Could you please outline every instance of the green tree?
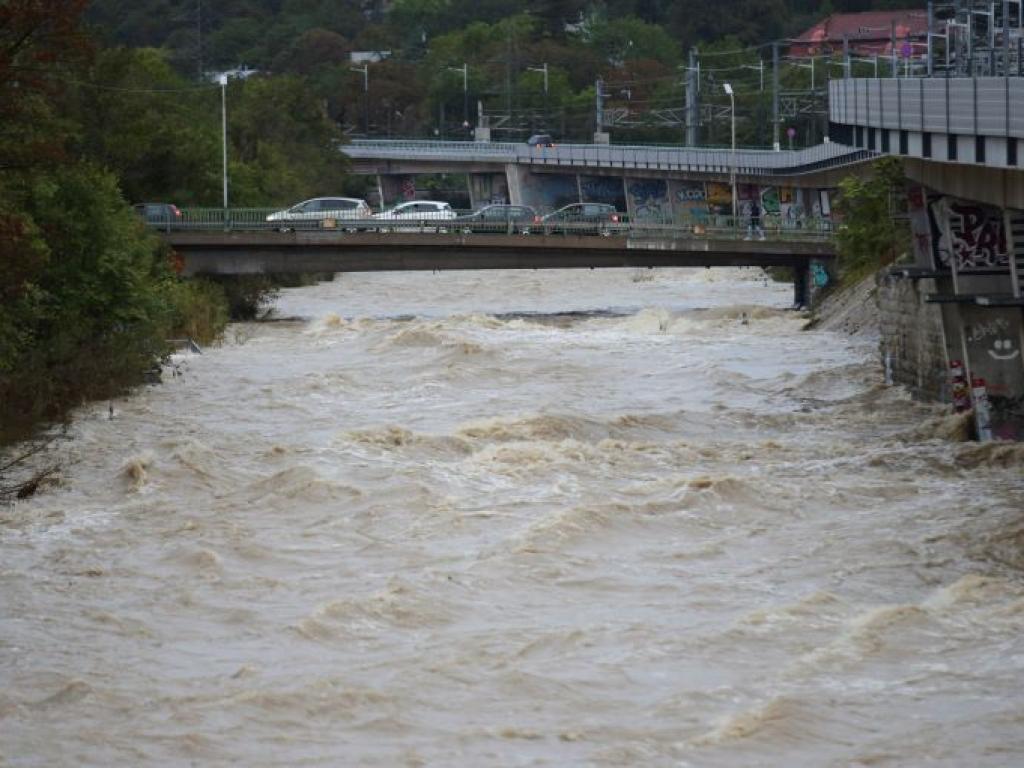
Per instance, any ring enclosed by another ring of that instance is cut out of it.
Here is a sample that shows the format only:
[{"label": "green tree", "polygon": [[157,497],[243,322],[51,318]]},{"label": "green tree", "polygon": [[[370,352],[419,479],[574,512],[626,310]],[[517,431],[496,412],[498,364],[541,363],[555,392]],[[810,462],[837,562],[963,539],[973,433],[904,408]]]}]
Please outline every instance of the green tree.
[{"label": "green tree", "polygon": [[840,221],[836,236],[840,267],[844,273],[858,275],[892,262],[910,247],[910,235],[906,221],[898,218],[897,214],[905,197],[904,190],[905,182],[901,160],[897,158],[884,158],[875,162],[868,177],[849,176],[841,181],[839,187],[839,199],[836,206]]},{"label": "green tree", "polygon": [[260,206],[286,203],[312,196],[333,193],[345,179],[346,161],[341,151],[342,136],[336,124],[329,119],[322,102],[305,82],[294,76],[254,77],[244,81],[233,81],[228,87],[231,197],[234,205]]},{"label": "green tree", "polygon": [[220,94],[217,85],[197,86],[185,80],[172,69],[164,53],[155,49],[116,48],[100,52],[84,85],[76,89],[66,105],[81,127],[77,144],[81,151],[117,173],[125,196],[131,201],[166,200],[180,204],[213,204],[218,200],[221,184],[220,137]]}]

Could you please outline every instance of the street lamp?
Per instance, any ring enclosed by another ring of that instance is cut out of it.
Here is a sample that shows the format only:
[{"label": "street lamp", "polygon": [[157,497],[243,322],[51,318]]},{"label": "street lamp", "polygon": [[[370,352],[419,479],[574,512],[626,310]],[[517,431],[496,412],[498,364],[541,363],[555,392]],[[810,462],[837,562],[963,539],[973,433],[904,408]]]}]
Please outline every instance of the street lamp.
[{"label": "street lamp", "polygon": [[218,79],[221,87],[222,101],[222,170],[223,192],[223,206],[225,213],[225,217],[227,216],[228,202],[228,177],[227,154],[227,139],[226,98],[227,74],[221,74]]},{"label": "street lamp", "polygon": [[544,103],[544,123],[543,127],[547,129],[548,113],[549,109],[548,105],[549,93],[549,77],[548,64],[544,63],[541,67],[528,67],[529,71],[539,72],[543,73]]},{"label": "street lamp", "polygon": [[463,95],[464,93],[463,127],[468,129],[469,125],[468,116],[468,66],[465,62],[461,67],[455,67],[449,66],[448,69],[457,72],[461,72],[463,76]]},{"label": "street lamp", "polygon": [[736,225],[736,218],[738,214],[736,176],[736,134],[735,111],[735,101],[733,88],[730,83],[726,82],[723,87],[730,100],[731,132],[731,158],[730,181],[732,196],[732,214],[734,226]]},{"label": "street lamp", "polygon": [[368,137],[369,131],[369,109],[368,86],[368,64],[364,63],[362,67],[350,67],[351,71],[363,74],[364,86],[364,134]]}]

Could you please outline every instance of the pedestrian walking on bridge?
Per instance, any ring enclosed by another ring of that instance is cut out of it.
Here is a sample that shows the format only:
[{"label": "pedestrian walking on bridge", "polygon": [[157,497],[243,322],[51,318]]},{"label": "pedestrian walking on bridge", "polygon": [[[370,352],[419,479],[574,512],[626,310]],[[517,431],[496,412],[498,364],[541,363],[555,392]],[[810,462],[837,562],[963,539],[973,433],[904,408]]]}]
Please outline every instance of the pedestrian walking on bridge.
[{"label": "pedestrian walking on bridge", "polygon": [[747,232],[745,240],[750,240],[756,235],[759,240],[766,240],[765,234],[761,226],[761,210],[758,202],[756,200],[751,204]]}]

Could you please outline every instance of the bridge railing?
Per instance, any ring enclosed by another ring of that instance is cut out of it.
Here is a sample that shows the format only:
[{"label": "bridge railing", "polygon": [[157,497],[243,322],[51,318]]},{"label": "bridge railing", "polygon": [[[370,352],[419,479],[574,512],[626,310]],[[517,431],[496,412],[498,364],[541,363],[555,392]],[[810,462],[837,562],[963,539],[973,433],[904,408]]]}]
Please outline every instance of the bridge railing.
[{"label": "bridge railing", "polygon": [[496,162],[532,165],[604,169],[683,171],[727,175],[734,169],[741,176],[798,175],[862,161],[876,153],[831,142],[796,150],[781,150],[738,148],[734,152],[728,147],[697,147],[626,145],[562,144],[551,147],[533,147],[520,143],[389,140],[354,140],[341,150],[353,158],[464,162]]},{"label": "bridge railing", "polygon": [[426,218],[389,220],[368,218],[346,218],[342,215],[306,220],[289,220],[272,217],[282,211],[278,208],[182,208],[180,218],[147,222],[153,229],[166,232],[195,231],[247,232],[258,231],[345,233],[361,232],[434,234],[445,233],[472,236],[516,235],[571,236],[624,236],[630,239],[765,239],[786,241],[827,240],[833,236],[832,222],[826,219],[808,218],[793,220],[770,214],[762,216],[759,229],[752,227],[748,216],[710,215],[700,220],[684,221],[653,217],[631,220],[623,215],[619,221],[589,220],[555,221],[463,220],[458,217],[470,212],[457,212],[456,218]]}]

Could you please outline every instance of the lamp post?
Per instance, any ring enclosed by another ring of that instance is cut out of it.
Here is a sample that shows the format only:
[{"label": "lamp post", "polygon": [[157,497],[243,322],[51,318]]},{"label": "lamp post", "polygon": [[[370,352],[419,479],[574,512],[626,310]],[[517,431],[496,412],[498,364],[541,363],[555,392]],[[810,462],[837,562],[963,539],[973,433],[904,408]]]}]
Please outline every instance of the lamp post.
[{"label": "lamp post", "polygon": [[368,64],[363,64],[362,67],[350,67],[351,71],[358,72],[363,74],[364,88],[364,133],[367,137],[369,133],[369,109],[368,86]]},{"label": "lamp post", "polygon": [[227,134],[226,103],[226,96],[227,74],[222,74],[219,78],[219,83],[221,87],[222,103],[222,171],[223,193],[223,205],[226,220],[228,205],[228,176],[227,153]]},{"label": "lamp post", "polygon": [[469,125],[468,116],[468,66],[465,62],[461,67],[456,67],[448,66],[449,71],[461,72],[463,76],[463,107],[463,127],[468,129]]},{"label": "lamp post", "polygon": [[733,88],[730,83],[724,83],[723,87],[730,100],[731,132],[731,150],[730,179],[732,203],[732,214],[734,226],[736,225],[736,218],[738,214],[737,197],[736,172],[736,134],[735,111],[735,101]]},{"label": "lamp post", "polygon": [[549,93],[549,79],[548,64],[545,63],[539,67],[528,67],[529,71],[539,72],[543,73],[544,105],[544,121],[543,128],[547,128],[548,115],[549,105],[548,107]]}]

